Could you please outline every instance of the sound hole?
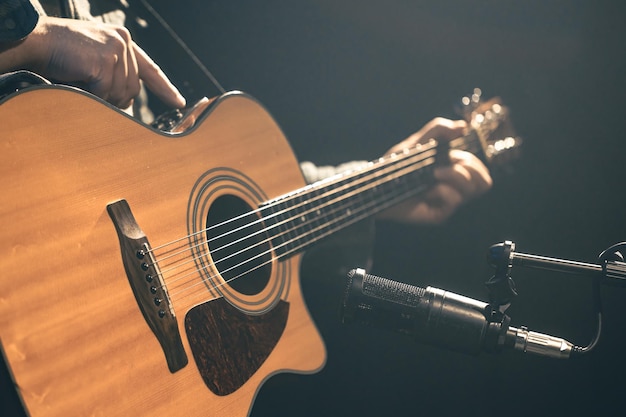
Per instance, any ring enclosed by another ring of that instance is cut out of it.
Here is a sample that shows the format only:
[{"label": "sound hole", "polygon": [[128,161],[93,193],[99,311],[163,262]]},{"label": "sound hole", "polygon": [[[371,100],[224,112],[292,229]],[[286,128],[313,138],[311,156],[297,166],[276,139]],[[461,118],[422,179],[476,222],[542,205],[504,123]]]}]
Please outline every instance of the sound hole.
[{"label": "sound hole", "polygon": [[253,295],[262,291],[268,283],[271,271],[270,261],[271,257],[268,239],[263,229],[263,224],[247,203],[235,196],[227,195],[218,198],[212,205],[207,216],[207,237],[209,249],[215,265],[221,275],[235,291],[247,295]]}]

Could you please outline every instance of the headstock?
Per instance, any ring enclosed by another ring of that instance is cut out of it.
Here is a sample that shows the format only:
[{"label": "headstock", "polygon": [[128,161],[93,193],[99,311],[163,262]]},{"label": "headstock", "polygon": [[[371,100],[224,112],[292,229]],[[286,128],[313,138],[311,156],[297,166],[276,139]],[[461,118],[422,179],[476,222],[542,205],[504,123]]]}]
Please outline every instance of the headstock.
[{"label": "headstock", "polygon": [[522,140],[514,131],[509,115],[509,108],[503,105],[499,97],[492,98],[488,100],[482,100],[482,92],[479,88],[475,88],[472,94],[462,98],[458,112],[468,123],[471,129],[468,140],[474,139],[479,145],[475,152],[479,156],[490,166],[505,166],[518,156]]}]

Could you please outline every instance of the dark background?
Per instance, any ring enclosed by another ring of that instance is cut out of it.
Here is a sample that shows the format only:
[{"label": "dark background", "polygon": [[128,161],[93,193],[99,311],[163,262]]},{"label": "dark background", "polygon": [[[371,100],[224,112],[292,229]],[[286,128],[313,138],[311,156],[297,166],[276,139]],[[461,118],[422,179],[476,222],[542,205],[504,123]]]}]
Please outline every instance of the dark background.
[{"label": "dark background", "polygon": [[[226,88],[246,91],[263,102],[284,130],[299,158],[330,165],[353,159],[372,159],[437,115],[454,118],[453,104],[476,86],[488,97],[498,94],[511,109],[516,130],[525,140],[524,152],[512,175],[497,178],[492,192],[470,203],[442,227],[412,227],[378,224],[374,273],[420,286],[431,285],[483,300],[488,296],[483,284],[494,272],[484,259],[489,246],[507,239],[515,241],[518,251],[594,263],[602,249],[626,239],[623,178],[625,94],[625,3],[618,1],[503,1],[302,0],[250,2],[237,1],[151,2]],[[588,356],[562,361],[509,352],[496,355],[468,356],[422,345],[404,336],[374,329],[340,326],[333,311],[342,283],[303,281],[307,302],[326,340],[329,357],[325,370],[310,376],[278,375],[261,388],[252,416],[340,416],[491,415],[614,414],[624,407],[625,363],[623,351],[626,289],[603,287],[604,327],[599,346]],[[586,345],[594,332],[589,278],[515,267],[512,273],[520,294],[508,312],[514,323]],[[151,52],[189,99],[218,93],[174,43],[162,38]]]}]

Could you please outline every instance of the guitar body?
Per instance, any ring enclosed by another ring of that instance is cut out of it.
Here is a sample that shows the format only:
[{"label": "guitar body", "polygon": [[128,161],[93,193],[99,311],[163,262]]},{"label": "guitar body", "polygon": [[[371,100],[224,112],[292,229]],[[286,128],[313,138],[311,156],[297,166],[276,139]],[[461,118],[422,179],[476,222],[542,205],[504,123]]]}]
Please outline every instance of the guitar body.
[{"label": "guitar body", "polygon": [[[228,282],[216,265],[204,232],[213,202],[232,200],[254,209],[263,202],[305,185],[297,161],[280,128],[257,101],[241,93],[230,93],[215,100],[192,128],[182,134],[168,134],[149,128],[86,93],[63,87],[43,87],[22,91],[0,105],[0,170],[1,174],[0,231],[0,331],[1,346],[18,391],[30,416],[246,416],[262,383],[273,374],[284,371],[308,373],[320,370],[326,360],[325,348],[304,303],[298,278],[299,254],[280,260],[272,256],[262,265],[264,275],[253,290],[244,290]],[[128,247],[141,235],[154,251],[154,281],[131,285],[133,265]],[[155,286],[158,310],[172,326],[160,335],[153,329],[162,325],[138,293]],[[158,253],[157,248],[174,242],[179,246]]]}]

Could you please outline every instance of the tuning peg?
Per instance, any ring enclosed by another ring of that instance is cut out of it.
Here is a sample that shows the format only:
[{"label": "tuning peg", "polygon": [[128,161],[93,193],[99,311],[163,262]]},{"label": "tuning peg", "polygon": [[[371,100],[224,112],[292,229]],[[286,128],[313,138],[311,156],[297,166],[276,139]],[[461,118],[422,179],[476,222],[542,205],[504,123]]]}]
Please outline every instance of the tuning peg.
[{"label": "tuning peg", "polygon": [[462,97],[456,107],[456,113],[467,121],[470,121],[472,113],[476,110],[481,103],[482,90],[479,88],[474,88],[472,93]]}]

